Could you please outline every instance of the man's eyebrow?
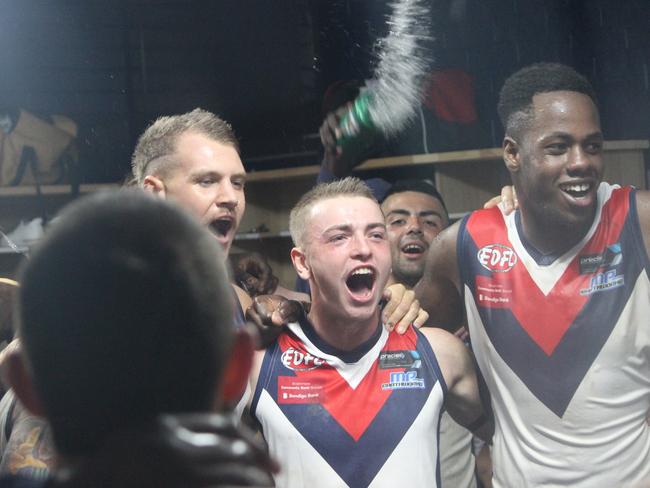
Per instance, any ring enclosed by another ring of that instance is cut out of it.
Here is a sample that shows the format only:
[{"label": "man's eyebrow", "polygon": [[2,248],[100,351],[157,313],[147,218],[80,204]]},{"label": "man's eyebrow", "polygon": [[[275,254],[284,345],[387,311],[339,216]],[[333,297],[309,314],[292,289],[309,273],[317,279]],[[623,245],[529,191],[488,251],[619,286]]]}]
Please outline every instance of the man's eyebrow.
[{"label": "man's eyebrow", "polygon": [[604,139],[604,136],[602,132],[598,131],[587,135],[585,139],[593,139],[595,138],[600,139]]},{"label": "man's eyebrow", "polygon": [[418,213],[419,216],[437,216],[441,218],[445,218],[444,217],[440,212],[433,210],[425,210]]},{"label": "man's eyebrow", "polygon": [[[338,231],[351,232],[352,228],[350,224],[340,224],[336,225],[333,225],[325,229],[322,233],[329,233],[334,231]],[[366,225],[366,230],[372,229],[378,227],[384,229],[386,227],[384,222],[373,222]]]},{"label": "man's eyebrow", "polygon": [[191,178],[215,177],[219,178],[223,176],[218,172],[213,170],[208,170],[200,168],[196,170],[191,172],[190,175]]},{"label": "man's eyebrow", "polygon": [[327,233],[335,231],[350,231],[351,229],[350,225],[348,224],[337,224],[329,227],[324,230],[323,233]]},{"label": "man's eyebrow", "polygon": [[366,230],[370,230],[378,227],[384,229],[386,228],[386,226],[384,222],[373,222],[375,223],[371,223],[366,226]]},{"label": "man's eyebrow", "polygon": [[[190,173],[190,176],[194,178],[199,177],[207,177],[205,176],[220,178],[224,177],[224,175],[218,171],[207,169],[198,168]],[[246,173],[237,173],[230,176],[231,179],[241,179],[245,180],[247,176]]]},{"label": "man's eyebrow", "polygon": [[387,217],[393,214],[402,215],[410,215],[411,213],[411,212],[405,209],[395,209],[388,212],[389,213],[385,216]]},{"label": "man's eyebrow", "polygon": [[[429,216],[433,215],[438,217],[443,218],[442,214],[434,210],[425,210],[418,212],[417,216]],[[388,217],[392,215],[392,214],[403,215],[407,216],[413,213],[405,209],[396,209],[391,211],[385,216]]]},{"label": "man's eyebrow", "polygon": [[[574,139],[573,135],[569,133],[561,131],[556,131],[549,134],[542,139],[547,140],[553,138]],[[590,139],[603,139],[604,137],[602,131],[598,131],[589,134],[583,138],[587,140]]]}]

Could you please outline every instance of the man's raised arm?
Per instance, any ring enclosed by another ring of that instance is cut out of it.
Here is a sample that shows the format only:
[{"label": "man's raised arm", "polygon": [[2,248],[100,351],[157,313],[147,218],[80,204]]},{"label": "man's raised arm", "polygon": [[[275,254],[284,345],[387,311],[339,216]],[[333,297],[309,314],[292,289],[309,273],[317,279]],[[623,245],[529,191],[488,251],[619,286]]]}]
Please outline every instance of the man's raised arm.
[{"label": "man's raised arm", "polygon": [[639,221],[643,238],[645,245],[646,252],[650,257],[650,191],[636,191],[636,199]]},{"label": "man's raised arm", "polygon": [[416,297],[419,301],[422,308],[429,313],[429,319],[427,325],[440,327],[449,330],[456,330],[463,321],[463,305],[460,292],[460,276],[457,261],[456,243],[458,238],[460,223],[456,223],[440,233],[432,243],[429,250],[423,276],[415,288]]}]

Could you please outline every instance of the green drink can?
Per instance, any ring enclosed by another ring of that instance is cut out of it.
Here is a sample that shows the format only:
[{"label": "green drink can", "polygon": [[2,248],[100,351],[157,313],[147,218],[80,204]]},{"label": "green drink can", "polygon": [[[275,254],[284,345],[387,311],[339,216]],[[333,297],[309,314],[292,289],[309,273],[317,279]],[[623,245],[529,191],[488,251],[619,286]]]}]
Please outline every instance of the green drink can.
[{"label": "green drink can", "polygon": [[370,104],[372,100],[372,96],[370,91],[366,90],[361,92],[354,102],[352,106],[342,118],[339,125],[341,133],[336,143],[342,148],[344,153],[360,153],[368,148],[373,142],[378,131],[372,120],[370,109]]}]

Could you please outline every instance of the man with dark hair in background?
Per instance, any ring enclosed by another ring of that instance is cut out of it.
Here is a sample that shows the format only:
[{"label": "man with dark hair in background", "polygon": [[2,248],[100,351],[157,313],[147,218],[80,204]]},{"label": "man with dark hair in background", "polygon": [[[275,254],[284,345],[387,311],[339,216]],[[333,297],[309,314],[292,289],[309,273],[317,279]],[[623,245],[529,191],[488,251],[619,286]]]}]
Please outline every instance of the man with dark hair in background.
[{"label": "man with dark hair in background", "polygon": [[424,269],[426,253],[432,240],[444,229],[449,225],[449,217],[442,197],[433,184],[428,180],[400,180],[392,185],[381,203],[381,207],[386,220],[389,241],[391,245],[392,267],[391,280],[402,283],[411,288],[415,286],[422,276]]},{"label": "man with dark hair in background", "polygon": [[[388,191],[381,205],[385,219],[387,235],[390,246],[392,267],[389,281],[398,281],[412,289],[422,277],[428,249],[437,235],[449,225],[449,216],[443,199],[433,184],[426,180],[413,179],[396,181]],[[440,430],[440,469],[442,486],[452,486],[457,488],[476,487],[475,471],[486,485],[490,482],[482,476],[489,471],[489,453],[485,445],[480,452],[480,457],[476,459],[473,453],[473,442],[471,433],[453,420],[446,410],[441,417]]]},{"label": "man with dark hair in background", "polygon": [[[19,334],[23,346],[7,356],[7,379],[24,405],[33,413],[45,417],[51,426],[58,459],[53,481],[63,486],[204,486],[209,483],[269,483],[268,477],[251,462],[255,452],[236,435],[205,434],[200,440],[188,426],[168,434],[191,445],[186,453],[177,453],[152,470],[160,462],[145,441],[139,450],[114,440],[119,435],[137,444],[140,430],[143,438],[148,438],[159,414],[206,413],[241,395],[251,363],[252,339],[242,330],[232,329],[232,297],[220,249],[192,217],[165,202],[137,192],[94,195],[70,205],[38,245],[22,270],[19,297]],[[219,452],[218,442],[230,442],[233,452]],[[196,471],[178,469],[192,459],[197,461]],[[224,419],[206,421],[212,429],[225,426]],[[43,481],[26,482],[24,486],[41,486]],[[232,461],[239,467],[239,474],[232,470]],[[220,467],[218,455],[227,461]]]},{"label": "man with dark hair in background", "polygon": [[635,486],[650,474],[650,428],[646,420],[650,402],[650,330],[647,318],[650,311],[650,259],[650,193],[629,187],[620,188],[603,182],[603,137],[594,92],[588,81],[568,66],[547,63],[529,66],[509,77],[500,93],[499,112],[505,128],[503,155],[517,194],[520,209],[507,217],[499,208],[477,211],[443,232],[431,247],[422,281],[415,287],[421,301],[438,323],[451,327],[458,323],[465,311],[475,356],[491,395],[496,427],[492,451],[494,471],[493,484],[498,487],[553,486],[591,487],[598,486]]}]

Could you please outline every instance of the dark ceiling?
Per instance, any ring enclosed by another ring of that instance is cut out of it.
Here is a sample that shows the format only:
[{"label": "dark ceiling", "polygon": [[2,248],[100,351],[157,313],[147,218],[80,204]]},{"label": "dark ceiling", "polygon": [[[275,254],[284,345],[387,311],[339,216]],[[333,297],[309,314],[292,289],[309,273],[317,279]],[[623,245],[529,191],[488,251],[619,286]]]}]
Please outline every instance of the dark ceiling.
[{"label": "dark ceiling", "polygon": [[[117,181],[124,175],[135,139],[146,124],[158,115],[183,112],[199,106],[215,111],[231,122],[241,139],[244,157],[249,168],[314,163],[318,158],[317,130],[322,118],[321,99],[326,87],[335,80],[369,77],[374,60],[373,45],[386,31],[385,16],[389,11],[387,0],[2,0],[0,10],[0,106],[19,106],[40,114],[64,113],[80,123],[85,177],[88,181]],[[523,65],[542,60],[557,60],[576,66],[594,82],[601,95],[608,135],[619,138],[647,137],[650,124],[648,68],[650,64],[650,2],[638,0],[431,0],[436,41],[432,55],[438,63],[453,64],[467,70],[476,80],[477,105],[486,136],[484,145],[497,145],[502,133],[494,111],[498,88],[506,76]]]}]

